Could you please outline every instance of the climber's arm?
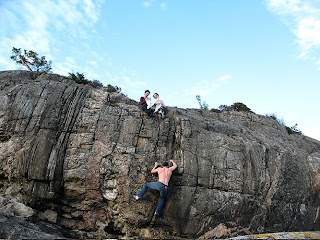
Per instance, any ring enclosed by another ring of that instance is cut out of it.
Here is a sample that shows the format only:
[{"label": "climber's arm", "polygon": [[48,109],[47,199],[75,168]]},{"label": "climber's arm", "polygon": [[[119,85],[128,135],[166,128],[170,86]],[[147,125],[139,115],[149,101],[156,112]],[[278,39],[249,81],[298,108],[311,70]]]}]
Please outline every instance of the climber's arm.
[{"label": "climber's arm", "polygon": [[155,165],[151,171],[151,173],[157,173],[158,171],[157,167],[160,165],[156,162],[155,161]]}]

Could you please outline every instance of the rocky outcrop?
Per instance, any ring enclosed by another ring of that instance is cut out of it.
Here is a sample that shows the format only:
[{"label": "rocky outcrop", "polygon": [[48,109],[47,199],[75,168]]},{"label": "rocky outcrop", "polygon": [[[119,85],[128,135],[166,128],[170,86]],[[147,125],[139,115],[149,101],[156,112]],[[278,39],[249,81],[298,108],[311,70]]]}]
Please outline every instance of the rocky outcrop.
[{"label": "rocky outcrop", "polygon": [[31,208],[13,199],[0,195],[0,238],[3,239],[64,239],[72,237],[68,232],[59,227],[44,221],[33,219],[34,210]]},{"label": "rocky outcrop", "polygon": [[[227,237],[242,234],[283,231],[306,231],[319,229],[320,143],[305,136],[288,135],[285,128],[272,118],[251,113],[228,111],[214,112],[192,109],[170,108],[167,119],[148,118],[139,108],[136,102],[117,92],[110,93],[105,89],[94,89],[79,85],[61,76],[21,71],[0,72],[0,186],[2,194],[12,197],[33,209],[33,218],[43,219],[60,226],[80,238],[130,237],[153,238],[203,237],[217,235]],[[145,182],[157,180],[150,173],[155,161],[165,161],[173,158],[179,166],[171,178],[167,200],[161,217],[153,220],[153,214],[159,197],[150,190],[138,203],[131,199],[131,193],[139,190]],[[226,235],[221,235],[220,227]]]}]

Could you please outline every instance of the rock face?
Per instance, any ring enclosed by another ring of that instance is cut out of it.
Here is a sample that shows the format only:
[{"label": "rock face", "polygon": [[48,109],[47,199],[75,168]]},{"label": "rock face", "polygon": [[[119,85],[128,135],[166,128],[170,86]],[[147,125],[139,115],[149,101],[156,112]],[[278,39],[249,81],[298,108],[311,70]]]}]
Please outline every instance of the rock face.
[{"label": "rock face", "polygon": [[31,220],[34,213],[33,209],[13,199],[0,195],[0,238],[3,239],[64,239],[72,236],[68,234],[68,232],[54,225],[47,222],[36,220]]},{"label": "rock face", "polygon": [[[320,143],[307,137],[287,134],[285,127],[271,118],[251,113],[225,111],[215,112],[201,110],[170,108],[167,119],[150,118],[138,108],[137,103],[116,92],[108,93],[106,89],[94,89],[79,85],[59,75],[37,73],[22,71],[0,72],[0,183],[1,193],[16,199],[29,207],[33,218],[46,220],[63,228],[80,238],[133,237],[145,238],[214,237],[215,231],[221,237],[220,227],[226,233],[225,237],[241,234],[283,231],[301,231],[318,230],[320,226],[319,210],[320,184]],[[173,158],[179,166],[171,178],[167,200],[161,218],[152,219],[159,198],[158,193],[149,190],[143,199],[136,202],[131,197],[131,193],[137,193],[145,182],[157,181],[157,177],[150,174],[155,161],[166,161]]]}]

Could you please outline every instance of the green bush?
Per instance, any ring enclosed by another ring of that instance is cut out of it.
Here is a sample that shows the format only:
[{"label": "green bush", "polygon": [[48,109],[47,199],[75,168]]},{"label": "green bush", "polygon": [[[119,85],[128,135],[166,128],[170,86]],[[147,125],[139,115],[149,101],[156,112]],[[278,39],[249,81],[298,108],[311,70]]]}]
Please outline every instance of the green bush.
[{"label": "green bush", "polygon": [[121,92],[121,88],[116,86],[113,86],[109,84],[107,86],[107,92],[113,93],[111,92]]},{"label": "green bush", "polygon": [[220,111],[238,111],[251,112],[253,113],[250,108],[249,108],[244,104],[240,102],[238,102],[231,105],[232,106],[224,105],[220,105],[219,108]]},{"label": "green bush", "polygon": [[286,131],[287,129],[288,134],[293,134],[294,133],[292,129],[290,127],[286,126],[285,125]]},{"label": "green bush", "polygon": [[105,86],[101,83],[101,82],[97,80],[94,80],[90,82],[89,85],[95,88],[101,88]]},{"label": "green bush", "polygon": [[240,102],[239,102],[232,104],[230,107],[231,109],[237,111],[252,112],[250,108],[249,108],[244,104]]},{"label": "green bush", "polygon": [[90,81],[85,78],[84,73],[81,73],[77,72],[76,74],[72,72],[71,74],[69,71],[69,78],[79,84],[83,84],[85,85],[91,83],[91,81]]},{"label": "green bush", "polygon": [[[84,73],[78,73],[80,72],[74,73],[72,72],[71,74],[69,71],[69,76],[68,78],[74,81],[79,84],[88,85],[95,88],[101,88],[105,86],[100,82],[101,81],[95,80],[91,81],[86,79]],[[116,86],[113,86],[109,84],[105,87],[109,93],[116,92],[121,92],[121,88]]]},{"label": "green bush", "polygon": [[292,127],[285,126],[288,133],[289,134],[293,134],[302,135],[303,134],[300,130],[296,128],[297,124],[296,124]]}]

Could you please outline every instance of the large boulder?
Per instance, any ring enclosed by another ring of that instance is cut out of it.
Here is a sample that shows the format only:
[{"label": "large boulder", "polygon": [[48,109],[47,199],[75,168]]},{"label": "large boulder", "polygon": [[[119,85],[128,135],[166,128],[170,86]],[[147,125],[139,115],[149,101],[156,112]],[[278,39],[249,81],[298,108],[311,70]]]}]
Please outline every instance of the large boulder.
[{"label": "large boulder", "polygon": [[[213,229],[221,229],[230,235],[282,231],[303,231],[319,229],[320,143],[305,136],[287,134],[285,127],[272,118],[251,113],[231,111],[213,112],[205,110],[170,108],[166,119],[150,118],[140,110],[137,103],[118,92],[109,93],[105,88],[95,89],[77,84],[62,76],[51,74],[40,74],[24,71],[0,71],[0,188],[2,193],[17,199],[34,210],[34,217],[44,218],[85,238],[126,237],[160,238],[209,236]],[[144,198],[136,202],[131,197],[131,193],[137,193],[144,183],[158,179],[150,173],[155,161],[166,161],[173,158],[179,166],[171,178],[167,200],[161,217],[154,220],[153,215],[159,198],[157,192],[149,191]]]}]

